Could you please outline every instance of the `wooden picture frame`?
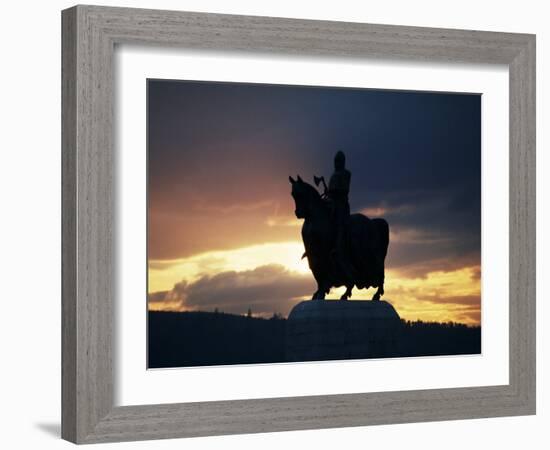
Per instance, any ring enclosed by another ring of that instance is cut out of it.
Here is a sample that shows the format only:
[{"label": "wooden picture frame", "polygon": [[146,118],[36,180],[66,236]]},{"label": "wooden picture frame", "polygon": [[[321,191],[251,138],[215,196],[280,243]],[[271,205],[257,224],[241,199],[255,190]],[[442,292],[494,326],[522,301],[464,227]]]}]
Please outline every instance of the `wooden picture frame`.
[{"label": "wooden picture frame", "polygon": [[[535,35],[365,24],[89,6],[76,6],[62,12],[62,240],[62,438],[77,443],[87,443],[341,427],[410,422],[535,414]],[[510,258],[509,301],[509,385],[370,393],[113,407],[113,323],[114,305],[113,218],[114,214],[113,61],[114,45],[127,43],[190,48],[363,58],[370,57],[508,65],[509,69],[510,130],[509,239]]]}]

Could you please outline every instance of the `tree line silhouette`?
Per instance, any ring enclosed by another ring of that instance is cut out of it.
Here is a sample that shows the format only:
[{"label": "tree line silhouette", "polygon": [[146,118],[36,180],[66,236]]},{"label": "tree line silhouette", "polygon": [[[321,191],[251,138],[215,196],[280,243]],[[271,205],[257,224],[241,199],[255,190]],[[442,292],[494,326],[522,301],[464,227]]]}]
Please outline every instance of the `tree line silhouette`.
[{"label": "tree line silhouette", "polygon": [[[269,318],[256,317],[249,308],[245,316],[226,313],[217,310],[213,312],[148,312],[148,368],[156,368],[287,362],[285,358],[286,318],[276,312]],[[454,322],[445,323],[401,320],[398,350],[383,357],[408,357],[446,355],[477,354],[481,353],[481,328]]]}]

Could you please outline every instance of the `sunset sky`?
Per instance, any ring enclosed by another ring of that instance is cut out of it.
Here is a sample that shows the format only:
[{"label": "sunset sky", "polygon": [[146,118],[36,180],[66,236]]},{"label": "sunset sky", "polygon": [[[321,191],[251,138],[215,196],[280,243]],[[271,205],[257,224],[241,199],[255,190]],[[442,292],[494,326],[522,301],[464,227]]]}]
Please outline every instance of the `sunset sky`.
[{"label": "sunset sky", "polygon": [[[479,95],[424,93],[398,91],[154,80],[148,80],[148,304],[150,310],[215,310],[243,314],[250,308],[254,315],[269,317],[275,312],[287,315],[294,304],[310,297],[317,287],[305,261],[300,259],[304,250],[300,234],[301,220],[296,219],[288,176],[300,174],[305,181],[312,183],[314,174],[330,177],[335,151],[344,150],[352,176],[350,196],[351,212],[363,212],[370,217],[384,217],[390,225],[390,243],[386,260],[385,299],[392,303],[402,318],[411,320],[454,321],[470,324],[480,324],[481,224],[481,100]],[[370,299],[375,291],[354,289],[352,299]],[[327,298],[339,298],[336,289]]]}]

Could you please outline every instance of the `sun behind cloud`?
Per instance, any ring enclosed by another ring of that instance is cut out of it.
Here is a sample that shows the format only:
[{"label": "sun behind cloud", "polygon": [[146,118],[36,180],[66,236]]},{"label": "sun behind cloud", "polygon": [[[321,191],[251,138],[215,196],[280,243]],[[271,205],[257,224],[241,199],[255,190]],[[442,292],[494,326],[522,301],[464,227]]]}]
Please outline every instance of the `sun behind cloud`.
[{"label": "sun behind cloud", "polygon": [[[243,315],[251,307],[257,315],[269,316],[275,312],[287,315],[294,304],[310,297],[315,287],[315,282],[307,264],[307,259],[302,259],[303,245],[300,241],[264,244],[224,251],[214,251],[176,260],[149,261],[149,309],[171,311],[198,310],[211,310],[218,309]],[[452,321],[479,326],[481,318],[479,266],[467,266],[453,270],[428,272],[424,277],[414,277],[391,269],[386,272],[386,298],[394,304],[403,319],[445,322]],[[373,291],[355,289],[352,299],[371,299]],[[332,289],[329,297],[336,300],[343,293],[344,287]]]},{"label": "sun behind cloud", "polygon": [[297,242],[269,243],[240,248],[231,250],[213,251],[203,253],[186,258],[171,260],[150,260],[148,274],[149,292],[161,291],[171,289],[175,283],[183,279],[190,283],[195,281],[204,275],[210,275],[222,272],[251,270],[264,265],[277,264],[292,272],[303,274],[309,273],[307,259],[302,258],[304,247],[302,242]]}]

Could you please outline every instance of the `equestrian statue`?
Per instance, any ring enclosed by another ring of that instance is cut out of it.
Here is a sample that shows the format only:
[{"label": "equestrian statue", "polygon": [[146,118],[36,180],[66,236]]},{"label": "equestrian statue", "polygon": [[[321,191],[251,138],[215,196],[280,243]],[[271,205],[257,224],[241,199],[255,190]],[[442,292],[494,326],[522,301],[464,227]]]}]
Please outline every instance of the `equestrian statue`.
[{"label": "equestrian statue", "polygon": [[322,184],[325,190],[322,194],[313,186],[303,181],[299,174],[296,180],[289,175],[289,180],[292,186],[291,194],[295,202],[295,216],[304,220],[301,233],[305,249],[303,257],[307,257],[309,266],[317,283],[317,289],[311,299],[323,300],[332,287],[346,286],[346,290],[340,300],[346,300],[351,297],[353,288],[377,288],[372,300],[379,300],[384,293],[384,264],[389,242],[389,227],[387,221],[382,218],[371,219],[360,213],[350,214],[349,197],[351,173],[345,166],[345,154],[341,151],[337,151],[334,161],[334,171],[327,186],[323,177],[314,177],[315,186]]}]

